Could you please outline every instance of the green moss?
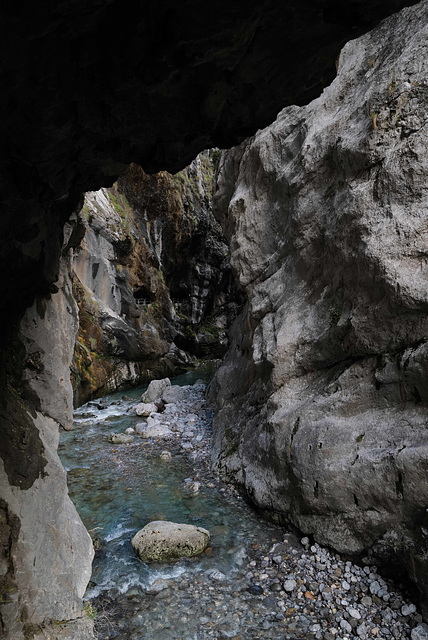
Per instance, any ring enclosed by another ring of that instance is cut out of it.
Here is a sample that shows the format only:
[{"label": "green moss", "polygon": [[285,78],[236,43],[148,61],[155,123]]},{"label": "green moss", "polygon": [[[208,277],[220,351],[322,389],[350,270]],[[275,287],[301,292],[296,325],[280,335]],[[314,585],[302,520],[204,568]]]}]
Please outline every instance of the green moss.
[{"label": "green moss", "polygon": [[90,209],[89,209],[88,205],[85,204],[83,207],[83,214],[86,220],[89,222],[91,217],[90,213]]},{"label": "green moss", "polygon": [[85,611],[87,616],[92,620],[94,620],[95,619],[97,615],[97,611],[95,607],[92,603],[88,602],[85,602],[83,607]]},{"label": "green moss", "polygon": [[213,149],[210,153],[212,163],[214,172],[217,172],[220,160],[221,155],[221,151],[217,149]]},{"label": "green moss", "polygon": [[125,195],[117,191],[116,184],[112,188],[107,190],[110,203],[115,211],[120,216],[121,222],[120,228],[119,230],[124,236],[129,237],[133,244],[135,243],[134,236],[131,231],[133,218],[133,210]]},{"label": "green moss", "polygon": [[335,307],[331,307],[330,309],[330,313],[329,320],[330,327],[333,327],[337,325],[341,317],[341,311],[339,308]]}]

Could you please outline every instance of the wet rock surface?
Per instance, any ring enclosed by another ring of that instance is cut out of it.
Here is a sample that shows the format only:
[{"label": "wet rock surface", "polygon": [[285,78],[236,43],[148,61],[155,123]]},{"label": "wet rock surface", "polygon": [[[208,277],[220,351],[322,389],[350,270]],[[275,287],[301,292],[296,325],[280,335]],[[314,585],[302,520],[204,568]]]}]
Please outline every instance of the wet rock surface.
[{"label": "wet rock surface", "polygon": [[162,562],[174,560],[184,557],[192,557],[203,552],[208,545],[210,536],[206,529],[192,525],[176,523],[165,521],[155,521],[150,523],[137,532],[133,538],[131,543],[141,560],[146,561],[157,561]]},{"label": "wet rock surface", "polygon": [[[145,587],[134,586],[121,593],[103,589],[92,602],[97,609],[96,626],[100,638],[144,638],[152,640],[204,640],[210,638],[256,639],[267,638],[272,640],[304,638],[308,640],[394,639],[401,640],[423,637],[422,618],[414,604],[398,588],[380,575],[374,565],[368,564],[360,566],[304,537],[268,522],[258,520],[260,527],[255,534],[247,533],[238,550],[230,548],[238,558],[231,571],[217,559],[215,536],[221,534],[225,526],[210,527],[214,539],[203,555],[212,561],[209,566],[195,564],[197,559],[188,559],[185,569],[179,576],[151,579]],[[162,418],[170,423],[172,434],[167,438],[154,438],[142,444],[120,445],[115,452],[116,458],[130,475],[140,456],[157,456],[160,464],[174,464],[173,459],[187,458],[193,476],[183,478],[183,490],[193,484],[199,484],[198,490],[214,490],[236,509],[236,520],[250,509],[233,487],[222,482],[210,469],[210,441],[212,414],[207,410],[203,384],[191,387],[183,387],[181,391],[182,400],[176,404],[167,404]]]}]

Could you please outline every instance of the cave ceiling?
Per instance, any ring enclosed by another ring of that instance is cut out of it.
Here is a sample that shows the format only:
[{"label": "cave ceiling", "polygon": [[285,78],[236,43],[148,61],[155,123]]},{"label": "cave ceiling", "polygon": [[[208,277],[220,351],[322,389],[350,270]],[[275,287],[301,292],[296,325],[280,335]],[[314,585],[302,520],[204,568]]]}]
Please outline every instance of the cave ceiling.
[{"label": "cave ceiling", "polygon": [[111,184],[130,162],[135,162],[151,173],[165,168],[173,173],[188,164],[201,149],[215,146],[230,147],[271,122],[282,108],[291,104],[304,104],[317,96],[334,77],[336,59],[344,42],[370,29],[382,18],[414,2],[402,0],[340,0],[256,0],[225,0],[202,4],[193,0],[155,0],[137,3],[126,0],[49,0],[39,3],[20,0],[2,3],[0,11],[2,37],[0,111],[1,211],[0,226],[3,322],[10,326],[13,308],[18,315],[37,294],[46,295],[55,288],[63,224],[79,203],[83,192]]}]

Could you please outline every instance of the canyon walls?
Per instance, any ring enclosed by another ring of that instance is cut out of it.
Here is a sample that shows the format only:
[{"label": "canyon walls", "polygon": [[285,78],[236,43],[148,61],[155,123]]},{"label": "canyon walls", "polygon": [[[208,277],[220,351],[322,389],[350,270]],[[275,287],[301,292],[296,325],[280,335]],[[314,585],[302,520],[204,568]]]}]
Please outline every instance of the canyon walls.
[{"label": "canyon walls", "polygon": [[423,3],[385,21],[376,31],[348,43],[341,52],[337,79],[308,107],[288,107],[280,113],[275,123],[222,157],[217,198],[220,219],[230,241],[232,264],[248,297],[248,305],[235,327],[233,344],[210,389],[217,408],[214,451],[215,465],[227,479],[239,483],[260,508],[288,521],[318,541],[345,553],[370,557],[410,576],[419,590],[426,612],[428,591],[428,474],[427,386],[428,376],[428,156],[427,152],[428,118],[428,3]]},{"label": "canyon walls", "polygon": [[[283,106],[311,101],[334,78],[336,57],[344,42],[371,29],[379,20],[414,1],[357,0],[346,6],[335,0],[277,2],[270,0],[207,3],[202,13],[196,0],[178,4],[167,0],[150,1],[139,5],[121,0],[48,0],[40,4],[22,0],[2,5],[0,124],[0,268],[2,275],[0,327],[0,372],[1,542],[2,546],[0,630],[6,638],[84,638],[90,635],[90,620],[82,616],[81,597],[89,574],[92,549],[68,498],[64,473],[55,455],[59,427],[68,427],[72,416],[71,387],[66,380],[72,355],[78,310],[70,294],[69,251],[78,246],[83,230],[76,217],[83,204],[83,193],[111,186],[132,161],[149,171],[182,169],[204,148],[229,147],[271,121]],[[248,369],[249,375],[261,374],[260,402],[270,363],[263,359]],[[243,338],[242,349],[251,349],[251,329],[255,328],[253,317],[247,316],[250,338]]]},{"label": "canyon walls", "polygon": [[71,270],[74,232],[77,220],[74,216],[74,224],[67,224],[57,289],[49,298],[37,298],[24,315],[6,356],[7,375],[4,380],[1,411],[3,456],[0,465],[0,483],[2,490],[0,505],[0,547],[1,633],[8,638],[50,638],[92,638],[92,622],[86,615],[81,601],[91,574],[91,564],[94,553],[92,541],[68,495],[66,473],[57,454],[60,427],[70,430],[72,417],[72,392],[69,369],[77,326],[77,306],[72,294]]},{"label": "canyon walls", "polygon": [[79,220],[86,234],[74,252],[73,269],[73,292],[79,307],[79,327],[71,370],[75,405],[125,386],[176,374],[203,358],[220,358],[227,349],[226,329],[237,313],[241,298],[233,279],[228,258],[228,250],[219,225],[212,213],[212,195],[214,180],[214,162],[220,152],[214,151],[199,155],[190,166],[174,176],[166,172],[149,175],[133,164],[113,187],[86,194]]}]

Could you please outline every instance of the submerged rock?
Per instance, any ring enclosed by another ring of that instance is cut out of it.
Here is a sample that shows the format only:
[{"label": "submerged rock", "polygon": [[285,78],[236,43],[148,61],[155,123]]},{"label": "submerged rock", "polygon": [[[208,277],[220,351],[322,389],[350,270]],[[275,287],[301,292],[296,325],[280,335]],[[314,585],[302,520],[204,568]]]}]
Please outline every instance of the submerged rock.
[{"label": "submerged rock", "polygon": [[139,556],[142,561],[166,561],[178,559],[184,557],[191,557],[197,555],[203,551],[208,545],[210,537],[209,531],[201,527],[164,521],[155,521],[148,524],[135,535],[131,542],[132,546]]},{"label": "submerged rock", "polygon": [[134,436],[129,434],[121,433],[114,433],[110,435],[108,439],[110,443],[117,444],[126,444],[130,443],[134,441]]}]

